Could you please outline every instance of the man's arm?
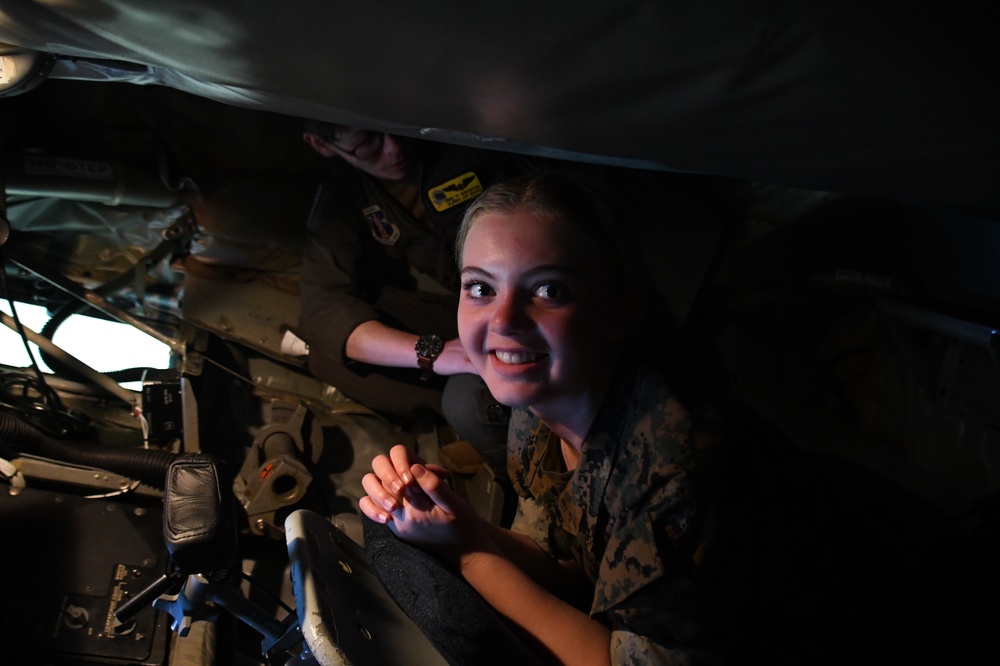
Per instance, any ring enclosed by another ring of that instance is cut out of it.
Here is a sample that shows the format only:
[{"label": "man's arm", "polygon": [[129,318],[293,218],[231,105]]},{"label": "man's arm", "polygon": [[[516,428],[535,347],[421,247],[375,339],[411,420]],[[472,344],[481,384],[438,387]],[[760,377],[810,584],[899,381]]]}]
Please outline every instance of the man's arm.
[{"label": "man's arm", "polygon": [[[415,346],[419,336],[390,327],[376,320],[370,320],[359,325],[351,333],[346,342],[345,354],[350,359],[384,367],[418,368]],[[449,375],[475,372],[458,338],[446,342],[443,350],[433,365],[434,374]]]},{"label": "man's arm", "polygon": [[[300,284],[300,327],[310,346],[310,352],[341,363],[347,338],[356,327],[378,316],[371,304],[364,300],[355,278],[359,271],[364,252],[361,238],[352,221],[354,214],[342,201],[332,199],[331,184],[327,183],[321,187],[307,223],[307,242],[304,250]],[[350,183],[341,183],[350,192]]]}]

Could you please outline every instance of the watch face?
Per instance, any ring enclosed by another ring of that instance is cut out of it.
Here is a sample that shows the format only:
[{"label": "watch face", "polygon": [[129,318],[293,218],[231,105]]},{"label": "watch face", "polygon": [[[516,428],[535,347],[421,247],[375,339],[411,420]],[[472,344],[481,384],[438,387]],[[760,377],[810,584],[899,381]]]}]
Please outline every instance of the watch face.
[{"label": "watch face", "polygon": [[415,348],[418,356],[425,357],[435,357],[440,354],[443,349],[444,344],[442,338],[436,335],[424,335],[419,338]]}]

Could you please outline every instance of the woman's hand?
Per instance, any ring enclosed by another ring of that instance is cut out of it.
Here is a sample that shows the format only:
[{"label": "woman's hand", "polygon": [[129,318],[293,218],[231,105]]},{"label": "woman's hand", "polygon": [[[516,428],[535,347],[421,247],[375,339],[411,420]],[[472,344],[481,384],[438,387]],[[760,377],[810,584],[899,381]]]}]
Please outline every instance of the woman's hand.
[{"label": "woman's hand", "polygon": [[446,479],[448,472],[439,466],[427,464],[403,446],[395,446],[388,456],[378,456],[372,461],[373,472],[366,475],[361,482],[368,495],[360,500],[359,507],[370,519],[389,525],[393,532],[403,540],[444,553],[458,553],[483,542],[485,535],[480,519],[469,505],[448,486]]},{"label": "woman's hand", "polygon": [[368,495],[360,500],[360,508],[370,519],[383,523],[391,519],[391,513],[400,507],[403,497],[404,489],[413,483],[412,466],[416,464],[424,465],[435,473],[445,477],[449,475],[448,470],[436,465],[426,465],[423,459],[402,445],[396,445],[390,450],[389,455],[380,455],[372,460],[372,473],[366,474],[361,483]]}]

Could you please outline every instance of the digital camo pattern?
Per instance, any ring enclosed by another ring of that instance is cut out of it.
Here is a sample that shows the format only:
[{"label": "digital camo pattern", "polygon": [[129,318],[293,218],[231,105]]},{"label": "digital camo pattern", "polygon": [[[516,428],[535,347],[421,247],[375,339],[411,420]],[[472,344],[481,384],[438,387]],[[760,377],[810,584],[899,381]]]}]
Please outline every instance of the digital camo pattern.
[{"label": "digital camo pattern", "polygon": [[642,370],[620,373],[586,439],[576,472],[567,472],[561,465],[559,441],[531,412],[516,410],[512,419],[508,452],[513,484],[522,498],[513,529],[534,539],[554,557],[576,560],[595,588],[590,614],[615,629],[614,653],[616,663],[702,664],[709,637],[705,627],[703,595],[697,583],[697,562],[709,530],[710,504],[703,495],[704,456],[716,439],[708,425],[695,426],[695,417],[675,398],[657,372]]}]

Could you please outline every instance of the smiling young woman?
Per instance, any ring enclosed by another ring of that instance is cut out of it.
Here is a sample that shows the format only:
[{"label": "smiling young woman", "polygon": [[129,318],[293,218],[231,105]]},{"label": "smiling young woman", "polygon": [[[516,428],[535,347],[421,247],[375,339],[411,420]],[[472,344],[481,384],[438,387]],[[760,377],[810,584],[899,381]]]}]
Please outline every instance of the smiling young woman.
[{"label": "smiling young woman", "polygon": [[[514,649],[542,662],[581,664],[692,663],[716,658],[721,643],[706,582],[714,528],[709,460],[716,450],[717,434],[710,421],[683,405],[642,343],[641,275],[617,236],[613,219],[600,199],[573,177],[545,174],[492,186],[467,210],[457,241],[463,288],[458,313],[459,336],[473,365],[498,401],[513,407],[507,449],[508,471],[521,503],[510,531],[480,519],[449,487],[440,469],[426,464],[402,446],[374,460],[360,507],[368,519],[365,548],[391,593],[455,663],[484,663],[483,658],[507,653],[488,632],[469,638],[466,620],[447,625],[445,608],[460,605],[466,617],[480,617],[482,601],[518,639]],[[427,617],[428,597],[447,597],[437,617]],[[406,555],[411,545],[434,557]],[[457,572],[462,585],[445,584],[451,572]],[[455,643],[456,632],[469,640]]]}]

